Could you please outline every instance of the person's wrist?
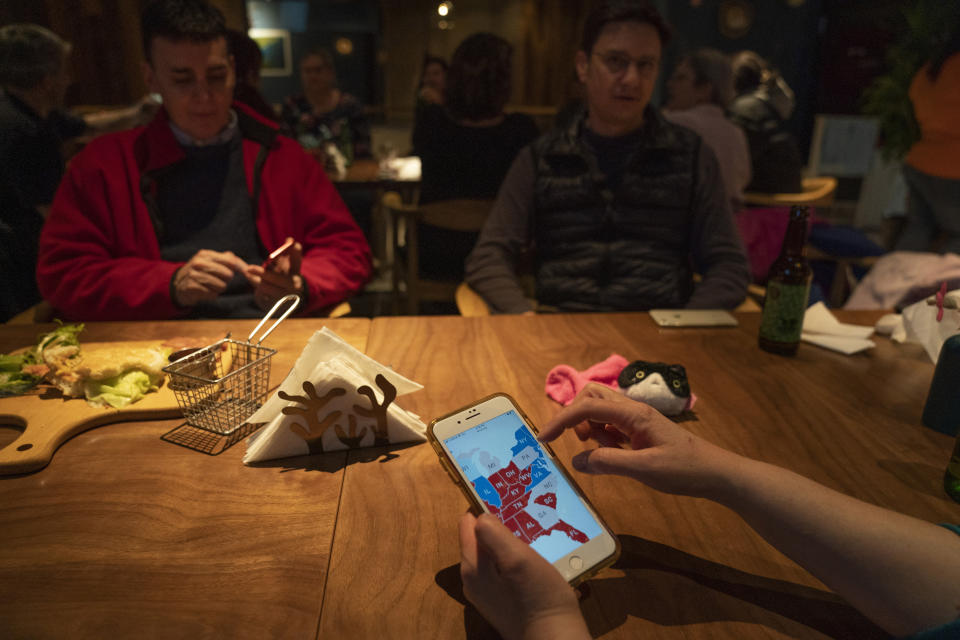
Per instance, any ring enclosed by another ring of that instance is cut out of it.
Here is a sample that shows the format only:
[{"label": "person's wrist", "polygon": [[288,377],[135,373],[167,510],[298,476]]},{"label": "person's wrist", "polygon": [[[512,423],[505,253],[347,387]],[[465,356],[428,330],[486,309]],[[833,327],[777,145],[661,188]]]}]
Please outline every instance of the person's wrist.
[{"label": "person's wrist", "polygon": [[579,607],[575,605],[570,607],[539,615],[526,623],[519,638],[523,640],[540,640],[546,638],[561,640],[587,639],[591,637]]},{"label": "person's wrist", "polygon": [[720,448],[716,447],[717,452],[712,460],[708,463],[710,468],[708,487],[700,497],[705,498],[732,509],[736,511],[741,501],[749,483],[749,479],[754,473],[754,468],[760,463],[751,459]]}]

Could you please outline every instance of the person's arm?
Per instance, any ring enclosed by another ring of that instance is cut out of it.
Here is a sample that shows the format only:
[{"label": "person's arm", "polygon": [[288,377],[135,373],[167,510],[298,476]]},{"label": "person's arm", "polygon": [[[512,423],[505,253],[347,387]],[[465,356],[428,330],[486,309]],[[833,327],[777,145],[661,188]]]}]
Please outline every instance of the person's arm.
[{"label": "person's arm", "polygon": [[130,128],[144,123],[153,117],[160,105],[147,94],[135,103],[125,107],[111,108],[89,113],[81,114],[80,116],[88,128],[99,134]]},{"label": "person's arm", "polygon": [[696,171],[697,176],[692,202],[694,215],[690,243],[695,268],[702,276],[686,305],[687,308],[734,308],[744,299],[751,276],[748,262],[740,235],[733,218],[716,157],[706,144],[701,144]]},{"label": "person's arm", "polygon": [[590,638],[574,592],[559,572],[528,545],[518,539],[495,516],[484,514],[477,518],[468,513],[461,517],[459,528],[461,552],[461,574],[465,595],[504,638],[536,640],[547,638],[554,640],[581,640]]},{"label": "person's arm", "polygon": [[101,163],[98,158],[118,151],[112,147],[98,146],[96,140],[73,161],[58,190],[40,238],[38,254],[37,276],[40,293],[68,320],[124,320],[169,319],[184,315],[187,310],[174,304],[171,292],[172,277],[182,264],[161,260],[151,238],[154,232],[146,213],[138,210],[139,193],[132,192],[125,178],[116,178],[122,172],[119,162],[112,165]]},{"label": "person's arm", "polygon": [[530,219],[533,214],[534,164],[532,150],[528,147],[520,152],[507,174],[501,186],[492,210],[481,232],[476,245],[465,261],[466,282],[488,303],[495,313],[521,313],[532,311],[531,303],[526,299],[516,274],[516,263],[519,255],[530,243]]},{"label": "person's arm", "polygon": [[817,577],[878,625],[896,636],[914,633],[955,621],[960,607],[960,538],[948,529],[856,500],[782,468],[736,455],[689,433],[645,404],[633,401],[603,386],[590,384],[570,406],[565,407],[541,429],[540,440],[553,441],[564,429],[574,428],[581,439],[599,435],[609,441],[611,433],[625,442],[627,448],[603,447],[582,452],[573,458],[573,467],[584,472],[629,476],[663,492],[711,499],[735,511],[768,542]]}]

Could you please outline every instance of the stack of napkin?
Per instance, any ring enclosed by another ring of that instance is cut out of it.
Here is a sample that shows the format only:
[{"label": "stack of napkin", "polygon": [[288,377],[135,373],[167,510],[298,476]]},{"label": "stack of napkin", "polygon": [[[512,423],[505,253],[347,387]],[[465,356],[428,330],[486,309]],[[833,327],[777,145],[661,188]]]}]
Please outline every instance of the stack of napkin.
[{"label": "stack of napkin", "polygon": [[248,421],[269,423],[247,441],[247,451],[243,459],[246,464],[278,458],[413,441],[425,441],[426,426],[417,416],[404,410],[393,402],[396,397],[422,389],[422,385],[408,379],[361,353],[325,327],[313,335],[293,367],[276,392]]},{"label": "stack of napkin", "polygon": [[875,346],[875,343],[868,339],[874,331],[873,327],[840,323],[821,301],[806,309],[801,337],[802,340],[822,347],[850,355]]}]

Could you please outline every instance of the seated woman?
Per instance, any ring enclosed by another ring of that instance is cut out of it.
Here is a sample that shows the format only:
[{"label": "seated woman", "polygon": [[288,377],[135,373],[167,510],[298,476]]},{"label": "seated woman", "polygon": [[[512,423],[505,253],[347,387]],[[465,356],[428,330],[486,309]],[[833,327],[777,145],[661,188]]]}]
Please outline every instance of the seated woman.
[{"label": "seated woman", "polygon": [[444,104],[445,98],[446,79],[449,67],[444,59],[430,54],[425,54],[417,89],[417,100],[416,107],[418,111],[424,106],[430,104]]},{"label": "seated woman", "polygon": [[[521,114],[504,114],[504,107],[510,98],[512,46],[500,37],[487,33],[477,33],[466,38],[455,50],[447,77],[445,104],[424,105],[413,133],[414,153],[422,159],[421,203],[458,198],[493,199],[518,152],[540,135],[531,117]],[[424,227],[419,232],[421,257],[420,270],[425,277],[458,280],[463,278],[463,263],[478,235]]]},{"label": "seated woman", "polygon": [[356,159],[371,157],[370,128],[361,104],[354,96],[339,89],[332,54],[326,48],[313,48],[304,55],[300,62],[300,74],[303,93],[287,98],[282,110],[282,120],[290,135],[295,138],[308,150],[314,153],[331,168],[331,163],[324,150],[325,143],[332,142],[348,166]]},{"label": "seated woman", "polygon": [[699,49],[681,58],[667,84],[668,101],[663,111],[663,116],[672,122],[693,129],[714,152],[718,159],[726,192],[734,212],[742,208],[743,192],[751,177],[750,156],[746,137],[743,131],[725,117],[724,109],[733,96],[732,72],[730,63],[726,56],[714,49]]},{"label": "seated woman", "polygon": [[752,179],[746,190],[763,193],[802,193],[802,160],[796,140],[785,127],[785,122],[790,116],[794,107],[794,94],[780,76],[763,58],[751,51],[744,51],[735,56],[732,60],[734,88],[736,96],[727,107],[727,117],[742,128],[746,134],[749,145],[752,169]]}]

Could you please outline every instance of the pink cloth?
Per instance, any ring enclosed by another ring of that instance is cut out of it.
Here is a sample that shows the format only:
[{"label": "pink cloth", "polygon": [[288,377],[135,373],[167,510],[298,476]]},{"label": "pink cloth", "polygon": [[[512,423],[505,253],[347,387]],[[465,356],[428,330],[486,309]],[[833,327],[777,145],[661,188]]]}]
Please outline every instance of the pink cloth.
[{"label": "pink cloth", "polygon": [[612,354],[605,360],[596,364],[581,372],[568,365],[561,364],[554,367],[547,375],[545,387],[546,394],[551,398],[564,406],[570,403],[588,382],[595,382],[619,391],[617,380],[620,372],[630,363],[624,357],[618,354]]}]

